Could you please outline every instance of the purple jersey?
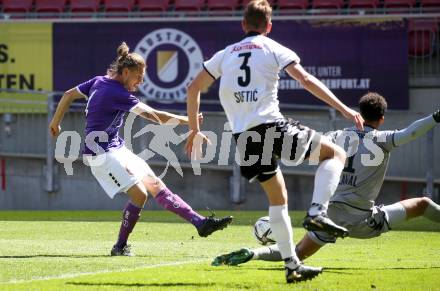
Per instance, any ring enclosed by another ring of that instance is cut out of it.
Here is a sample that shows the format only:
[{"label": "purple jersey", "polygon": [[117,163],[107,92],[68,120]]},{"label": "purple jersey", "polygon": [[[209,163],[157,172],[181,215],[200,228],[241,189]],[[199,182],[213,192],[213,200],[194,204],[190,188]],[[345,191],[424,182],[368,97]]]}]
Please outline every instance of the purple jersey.
[{"label": "purple jersey", "polygon": [[[98,141],[98,137],[93,138],[96,144],[106,151],[113,149],[119,148],[124,145],[124,142],[118,133],[123,121],[126,112],[130,111],[133,107],[139,103],[139,100],[134,96],[119,82],[104,76],[97,76],[77,86],[77,89],[87,98],[86,117],[86,126],[85,130],[86,138],[92,132],[105,132],[108,137],[108,142],[102,142]],[[85,144],[83,154],[95,154],[100,152],[98,147],[94,148],[90,148]]]}]

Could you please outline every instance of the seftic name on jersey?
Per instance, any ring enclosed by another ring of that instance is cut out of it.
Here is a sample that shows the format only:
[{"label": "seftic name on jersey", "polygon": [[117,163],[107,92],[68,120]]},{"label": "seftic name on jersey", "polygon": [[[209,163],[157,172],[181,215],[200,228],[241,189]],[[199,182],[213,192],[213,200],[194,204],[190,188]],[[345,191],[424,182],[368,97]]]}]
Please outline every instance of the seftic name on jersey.
[{"label": "seftic name on jersey", "polygon": [[346,185],[356,187],[357,185],[357,175],[352,174],[344,172],[342,172],[340,180],[339,185]]},{"label": "seftic name on jersey", "polygon": [[258,100],[257,93],[258,95],[258,90],[256,89],[254,90],[247,90],[234,92],[234,96],[236,101],[236,103],[257,102]]}]

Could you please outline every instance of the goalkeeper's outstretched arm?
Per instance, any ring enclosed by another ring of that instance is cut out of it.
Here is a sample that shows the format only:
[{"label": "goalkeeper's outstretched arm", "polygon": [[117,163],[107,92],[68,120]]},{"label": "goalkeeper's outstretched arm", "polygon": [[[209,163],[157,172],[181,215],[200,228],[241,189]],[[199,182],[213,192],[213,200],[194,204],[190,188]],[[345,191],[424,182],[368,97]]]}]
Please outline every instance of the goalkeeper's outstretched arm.
[{"label": "goalkeeper's outstretched arm", "polygon": [[394,137],[394,145],[398,146],[402,145],[414,140],[423,135],[436,126],[440,121],[440,110],[436,110],[433,114],[426,117],[418,120],[414,122],[404,129],[395,132]]}]

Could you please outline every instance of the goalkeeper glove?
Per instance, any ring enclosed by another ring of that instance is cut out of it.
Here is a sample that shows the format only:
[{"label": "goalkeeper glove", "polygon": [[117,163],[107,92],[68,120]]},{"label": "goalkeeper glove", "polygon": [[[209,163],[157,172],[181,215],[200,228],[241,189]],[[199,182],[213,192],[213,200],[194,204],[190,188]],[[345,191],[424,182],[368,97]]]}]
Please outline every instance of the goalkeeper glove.
[{"label": "goalkeeper glove", "polygon": [[440,110],[438,110],[434,112],[432,116],[433,116],[434,120],[438,123],[440,122]]}]

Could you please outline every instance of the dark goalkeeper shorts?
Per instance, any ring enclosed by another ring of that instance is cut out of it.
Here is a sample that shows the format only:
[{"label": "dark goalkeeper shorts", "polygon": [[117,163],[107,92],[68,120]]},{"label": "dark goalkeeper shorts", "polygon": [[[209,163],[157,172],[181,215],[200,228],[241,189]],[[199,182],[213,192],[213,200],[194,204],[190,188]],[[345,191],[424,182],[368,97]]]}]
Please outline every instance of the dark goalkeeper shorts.
[{"label": "dark goalkeeper shorts", "polygon": [[318,141],[319,145],[319,138],[315,131],[307,127],[302,125],[298,122],[289,118],[278,121],[274,123],[265,124],[261,124],[241,133],[233,134],[237,145],[237,149],[240,159],[240,166],[241,174],[251,182],[258,180],[260,183],[266,181],[275,175],[279,168],[278,163],[278,159],[282,159],[283,163],[294,166],[299,165],[302,161],[310,156],[312,140]]}]

